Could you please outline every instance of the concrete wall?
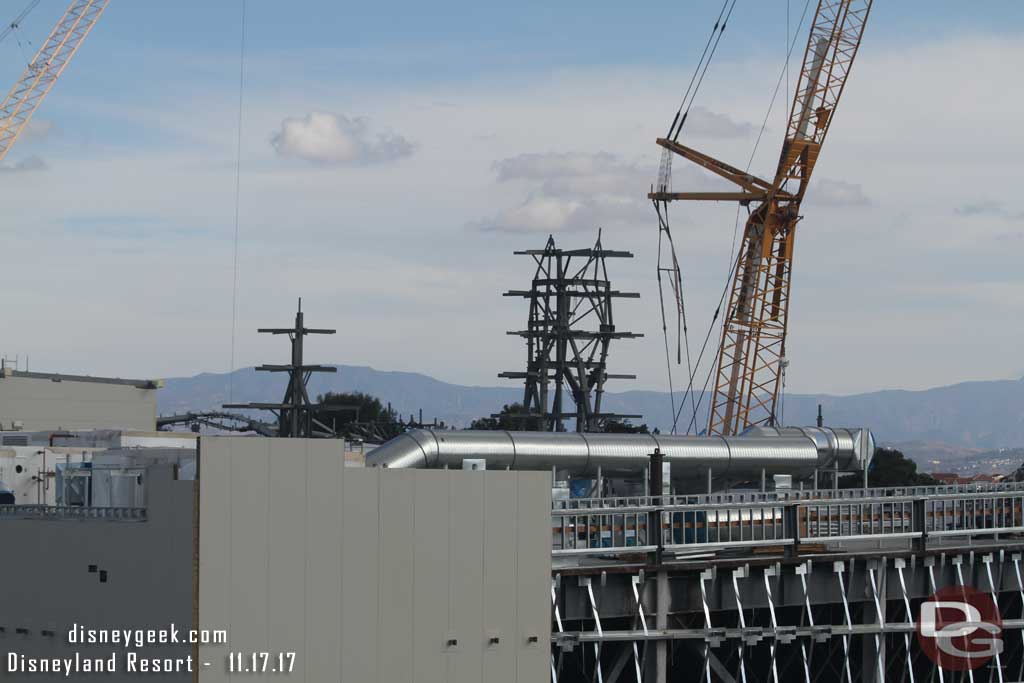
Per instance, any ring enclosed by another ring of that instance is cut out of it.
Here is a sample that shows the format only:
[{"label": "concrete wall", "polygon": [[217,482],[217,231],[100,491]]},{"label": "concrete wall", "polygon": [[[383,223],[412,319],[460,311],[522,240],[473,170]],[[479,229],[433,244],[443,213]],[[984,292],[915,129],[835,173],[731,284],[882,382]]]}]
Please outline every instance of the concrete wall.
[{"label": "concrete wall", "polygon": [[[172,623],[186,632],[192,625],[193,481],[173,481],[170,467],[148,472],[148,518],[145,522],[0,518],[0,680],[68,680],[63,677],[7,673],[7,656],[11,652],[31,657],[73,657],[76,651],[85,657],[107,657],[117,651],[122,668],[127,654],[123,648],[111,645],[84,647],[67,643],[67,632],[74,623],[93,629],[166,628]],[[147,657],[183,657],[191,654],[191,647],[166,645],[147,649],[141,653]],[[70,680],[135,681],[149,679],[120,670],[116,675],[72,676]],[[156,680],[191,680],[188,675],[175,677],[155,676]],[[100,571],[106,572],[106,581],[102,583]]]},{"label": "concrete wall", "polygon": [[230,648],[202,647],[199,659],[214,664],[201,670],[199,681],[256,680],[260,675],[226,673],[227,651],[244,653],[269,652],[273,668],[278,652],[296,652],[295,668],[288,681],[365,683],[440,682],[536,683],[548,679],[550,626],[550,486],[548,473],[528,472],[394,471],[343,467],[337,442],[204,436],[200,448],[199,623],[205,628],[227,628]]},{"label": "concrete wall", "polygon": [[0,426],[9,430],[14,422],[21,422],[23,430],[110,428],[153,431],[156,423],[156,389],[137,386],[132,384],[74,380],[66,378],[56,382],[51,376],[32,376],[28,373],[16,374],[8,372],[0,375]]}]

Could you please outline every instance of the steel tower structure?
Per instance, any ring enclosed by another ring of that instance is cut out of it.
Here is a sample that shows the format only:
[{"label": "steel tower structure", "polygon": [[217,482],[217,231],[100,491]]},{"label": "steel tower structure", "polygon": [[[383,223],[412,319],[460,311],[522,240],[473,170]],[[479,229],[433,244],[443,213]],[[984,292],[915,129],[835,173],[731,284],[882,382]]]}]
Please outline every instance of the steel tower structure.
[{"label": "steel tower structure", "polygon": [[537,421],[543,431],[565,431],[567,420],[575,420],[575,431],[600,431],[608,420],[642,417],[638,415],[620,415],[602,412],[602,400],[606,381],[610,379],[635,379],[635,375],[611,374],[607,373],[607,359],[611,340],[637,338],[643,335],[617,329],[614,321],[612,301],[621,298],[639,298],[639,294],[614,290],[608,277],[606,258],[632,258],[632,252],[605,250],[600,233],[592,249],[561,250],[550,235],[544,249],[514,252],[534,259],[536,267],[531,289],[506,291],[505,296],[525,298],[530,304],[527,329],[507,333],[525,338],[527,346],[527,370],[500,373],[498,377],[524,380],[523,413],[511,417],[526,421]]}]

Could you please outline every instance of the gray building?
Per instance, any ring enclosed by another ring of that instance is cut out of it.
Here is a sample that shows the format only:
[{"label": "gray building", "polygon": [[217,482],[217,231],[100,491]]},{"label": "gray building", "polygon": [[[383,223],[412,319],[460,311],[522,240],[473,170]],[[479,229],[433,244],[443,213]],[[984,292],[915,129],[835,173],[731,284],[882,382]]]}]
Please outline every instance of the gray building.
[{"label": "gray building", "polygon": [[0,372],[0,430],[94,429],[99,428],[152,431],[156,429],[156,394],[163,382],[155,380],[132,380],[18,371],[4,367]]},{"label": "gray building", "polygon": [[[0,570],[0,677],[12,680],[66,680],[64,671],[42,675],[19,668],[55,658],[72,662],[74,680],[135,681],[143,679],[214,682],[234,680],[352,681],[362,683],[405,681],[534,683],[548,678],[551,634],[550,474],[542,472],[390,470],[345,466],[341,441],[202,436],[198,456],[198,480],[188,480],[184,468],[152,464],[140,478],[146,507],[95,507],[0,506],[0,533],[5,555]],[[167,630],[173,623],[182,638],[198,625],[212,641],[222,632],[224,642],[150,644],[80,644],[69,637],[75,626],[104,633],[112,629]],[[107,662],[114,656],[114,672],[88,673],[80,667]],[[170,673],[143,672],[142,665],[171,669]]]}]

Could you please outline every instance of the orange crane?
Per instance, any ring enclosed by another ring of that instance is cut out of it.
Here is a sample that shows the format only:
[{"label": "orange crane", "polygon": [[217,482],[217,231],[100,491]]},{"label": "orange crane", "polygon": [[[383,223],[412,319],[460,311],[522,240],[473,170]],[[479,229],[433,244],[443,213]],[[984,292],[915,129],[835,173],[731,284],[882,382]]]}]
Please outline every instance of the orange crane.
[{"label": "orange crane", "polygon": [[774,180],[770,182],[678,143],[678,132],[656,141],[660,146],[737,185],[736,192],[671,192],[662,184],[648,195],[657,205],[679,200],[734,201],[751,208],[734,268],[717,360],[716,379],[707,434],[734,435],[753,425],[773,425],[777,423],[776,406],[779,400],[786,364],[786,342],[794,241],[801,203],[859,47],[873,0],[819,0],[809,37]]},{"label": "orange crane", "polygon": [[37,109],[65,68],[108,4],[109,0],[73,0],[19,79],[0,105],[0,162],[25,129]]}]

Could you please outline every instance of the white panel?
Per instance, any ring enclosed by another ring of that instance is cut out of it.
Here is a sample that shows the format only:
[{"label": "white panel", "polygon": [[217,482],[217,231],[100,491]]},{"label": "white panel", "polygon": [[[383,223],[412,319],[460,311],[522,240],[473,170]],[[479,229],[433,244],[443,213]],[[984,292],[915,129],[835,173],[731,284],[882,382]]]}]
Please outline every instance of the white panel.
[{"label": "white panel", "polygon": [[458,640],[458,647],[450,654],[449,682],[454,683],[479,683],[482,678],[482,652],[484,647],[482,629],[483,560],[482,551],[484,504],[483,485],[486,472],[448,472],[451,490],[449,514],[452,554],[452,570],[450,576],[450,630],[452,637]]},{"label": "white panel", "polygon": [[412,617],[414,637],[414,682],[419,683],[447,683],[447,656],[445,650],[445,638],[448,628],[447,618],[449,597],[448,586],[450,542],[448,525],[449,485],[448,473],[440,470],[426,470],[416,474],[414,503],[416,524],[414,547],[414,600]]},{"label": "white panel", "polygon": [[379,470],[373,469],[365,470],[353,469],[345,472],[343,480],[342,512],[342,529],[343,547],[341,555],[342,611],[342,631],[341,650],[343,683],[374,683],[378,681],[378,644],[379,611],[378,606],[379,580]]},{"label": "white panel", "polygon": [[[232,481],[230,463],[231,441],[224,438],[202,437],[200,444],[201,469],[200,473],[199,592],[199,627],[209,629],[228,629],[230,624],[229,596],[230,580],[230,547],[226,541],[230,537],[229,520]],[[202,683],[221,683],[228,680],[226,670],[221,664],[228,653],[225,647],[202,646],[200,650],[200,661],[211,661],[211,667],[202,669],[201,678]]]},{"label": "white panel", "polygon": [[[251,652],[269,651],[268,632],[268,584],[267,563],[268,541],[268,485],[270,440],[232,438],[231,443],[231,469],[234,479],[231,484],[230,515],[231,524],[227,542],[230,546],[229,573],[230,577],[229,598],[231,621],[229,628],[229,638],[232,651]],[[245,676],[236,674],[230,678],[240,680]]]},{"label": "white panel", "polygon": [[304,681],[306,665],[304,648],[306,617],[306,599],[305,580],[307,556],[306,548],[307,492],[307,441],[295,439],[271,439],[269,443],[269,484],[268,543],[264,560],[268,577],[267,592],[268,650],[272,656],[280,652],[296,652],[295,667],[289,677],[296,681]]},{"label": "white panel", "polygon": [[[232,651],[297,651],[296,670],[289,678],[310,683],[503,683],[544,681],[549,675],[550,490],[548,473],[462,472],[345,469],[337,443],[226,438],[204,440],[201,479],[201,625],[228,629]],[[205,682],[222,681],[220,653],[200,678]],[[254,680],[262,677],[245,674],[231,680]]]},{"label": "white panel", "polygon": [[343,458],[340,442],[332,440],[315,440],[308,443],[309,459],[307,469],[308,506],[306,584],[307,624],[304,656],[306,679],[311,683],[340,681],[341,605],[341,529],[340,525]]},{"label": "white panel", "polygon": [[415,536],[413,506],[415,477],[423,473],[412,470],[384,470],[380,478],[381,501],[380,592],[380,623],[378,636],[381,646],[378,654],[379,668],[379,680],[400,683],[413,680],[413,543]]},{"label": "white panel", "polygon": [[516,537],[518,496],[517,491],[517,476],[512,473],[486,473],[484,495],[485,509],[483,547],[483,621],[485,644],[483,659],[483,680],[489,683],[516,683],[517,604],[516,593],[517,580],[516,546],[513,541]]},{"label": "white panel", "polygon": [[550,474],[542,472],[519,472],[518,496],[517,565],[519,638],[517,660],[517,678],[520,683],[532,683],[547,680],[549,676],[551,613],[549,587],[551,574],[550,517]]}]

